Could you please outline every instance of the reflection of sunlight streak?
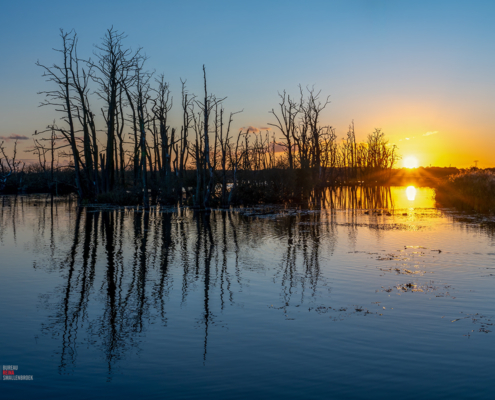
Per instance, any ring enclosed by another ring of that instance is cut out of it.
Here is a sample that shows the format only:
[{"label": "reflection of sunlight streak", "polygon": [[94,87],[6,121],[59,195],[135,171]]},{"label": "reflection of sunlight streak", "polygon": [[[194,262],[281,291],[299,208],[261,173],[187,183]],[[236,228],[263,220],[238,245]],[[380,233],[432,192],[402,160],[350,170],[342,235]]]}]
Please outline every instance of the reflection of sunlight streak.
[{"label": "reflection of sunlight streak", "polygon": [[406,195],[408,200],[410,201],[414,201],[416,196],[416,188],[413,186],[408,186],[406,190]]}]

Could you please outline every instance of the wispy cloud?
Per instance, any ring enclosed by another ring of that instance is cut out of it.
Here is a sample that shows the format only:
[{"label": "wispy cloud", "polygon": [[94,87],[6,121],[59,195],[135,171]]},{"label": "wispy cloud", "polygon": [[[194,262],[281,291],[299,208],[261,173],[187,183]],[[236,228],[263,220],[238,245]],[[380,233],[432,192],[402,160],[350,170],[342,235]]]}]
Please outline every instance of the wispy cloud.
[{"label": "wispy cloud", "polygon": [[29,140],[29,137],[22,135],[14,134],[9,135],[11,136],[0,136],[0,140],[6,140],[4,141],[15,140]]},{"label": "wispy cloud", "polygon": [[239,128],[239,131],[245,131],[254,133],[258,133],[259,131],[259,129],[253,126],[246,126],[248,127],[243,127]]},{"label": "wispy cloud", "polygon": [[[438,131],[431,131],[423,134],[422,137],[425,137],[433,135],[438,134]],[[404,141],[402,140],[408,141],[412,140],[416,138],[415,136],[411,137],[407,137],[402,139],[399,139],[399,142]]]}]

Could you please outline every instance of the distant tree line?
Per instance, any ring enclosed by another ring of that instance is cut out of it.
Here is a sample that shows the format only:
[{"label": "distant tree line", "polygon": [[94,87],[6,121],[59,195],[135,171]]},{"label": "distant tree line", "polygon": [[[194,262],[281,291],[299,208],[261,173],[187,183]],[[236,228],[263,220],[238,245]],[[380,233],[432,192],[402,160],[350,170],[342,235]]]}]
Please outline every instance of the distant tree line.
[{"label": "distant tree line", "polygon": [[[37,172],[53,192],[63,180],[64,187],[71,186],[81,200],[90,202],[141,203],[146,206],[155,201],[166,203],[186,203],[198,208],[236,204],[297,199],[309,190],[340,184],[386,180],[399,158],[396,146],[389,144],[378,128],[362,143],[357,142],[352,122],[346,137],[340,143],[333,127],[321,124],[321,114],[329,103],[329,98],[323,99],[314,88],[299,88],[299,94],[295,99],[283,91],[277,108],[270,110],[273,116],[272,129],[262,132],[249,129],[235,133],[232,124],[236,112],[226,113],[223,98],[218,98],[208,90],[206,71],[203,65],[204,86],[202,95],[190,94],[183,80],[180,101],[181,127],[172,127],[170,121],[173,99],[165,76],[146,70],[146,57],[141,48],[134,51],[124,46],[125,35],[110,27],[106,32],[100,44],[95,46],[94,59],[83,59],[78,56],[78,38],[75,32],[61,32],[61,45],[58,62],[50,66],[36,62],[54,88],[44,92],[43,106],[55,107],[60,116],[60,123],[53,123],[43,130],[35,132],[33,152],[38,160],[37,166],[29,166],[29,172]],[[1,144],[0,187],[10,175],[22,176],[20,163],[6,156]],[[104,126],[98,126],[96,114],[103,116]],[[59,164],[60,157],[66,157],[70,163]]]}]

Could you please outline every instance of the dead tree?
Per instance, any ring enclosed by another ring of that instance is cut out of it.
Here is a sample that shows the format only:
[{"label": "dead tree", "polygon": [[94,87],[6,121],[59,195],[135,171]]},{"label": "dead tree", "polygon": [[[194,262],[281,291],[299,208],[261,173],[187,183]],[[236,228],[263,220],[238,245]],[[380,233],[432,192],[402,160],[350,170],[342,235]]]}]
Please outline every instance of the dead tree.
[{"label": "dead tree", "polygon": [[[4,185],[6,183],[6,179],[10,176],[13,178],[17,189],[20,189],[22,186],[24,171],[26,164],[21,160],[17,160],[17,139],[14,143],[13,154],[10,160],[6,153],[2,143],[0,143],[0,152],[3,156],[9,169],[9,173],[3,176],[2,180]],[[0,162],[2,171],[4,173],[3,163]]]},{"label": "dead tree", "polygon": [[73,83],[72,71],[73,67],[75,43],[74,41],[75,35],[72,31],[67,33],[62,30],[60,34],[62,41],[62,49],[56,51],[62,54],[63,58],[62,65],[53,64],[50,68],[37,62],[36,65],[41,67],[44,71],[43,76],[46,77],[48,82],[53,82],[58,86],[57,90],[45,91],[39,93],[45,95],[46,99],[40,106],[55,106],[56,110],[62,113],[62,118],[68,125],[68,129],[60,128],[59,130],[70,145],[72,153],[72,159],[74,163],[76,186],[79,198],[82,199],[85,195],[81,181],[80,170],[81,163],[78,146],[76,140],[73,107],[71,100]]},{"label": "dead tree", "polygon": [[[322,180],[322,146],[325,136],[330,133],[332,128],[328,126],[320,126],[320,117],[321,113],[326,107],[330,103],[329,96],[322,103],[320,100],[320,95],[321,91],[315,92],[314,88],[307,88],[308,95],[307,100],[301,102],[301,111],[308,126],[309,130],[309,139],[311,147],[311,167],[315,174],[315,178],[318,182]],[[303,92],[300,86],[301,98],[303,98]]]},{"label": "dead tree", "polygon": [[135,69],[140,58],[140,49],[134,52],[130,49],[125,49],[122,42],[126,37],[124,34],[117,31],[113,28],[108,29],[102,40],[102,44],[95,47],[100,52],[95,54],[97,62],[89,62],[93,69],[100,74],[93,73],[92,78],[99,86],[98,95],[105,103],[105,107],[102,111],[104,115],[107,126],[106,132],[107,136],[105,173],[106,191],[112,190],[115,183],[115,149],[116,119],[119,108],[118,102],[123,100],[119,95],[121,86],[127,87],[131,85],[129,81],[134,75],[128,73]]},{"label": "dead tree", "polygon": [[224,110],[221,106],[219,116],[219,133],[220,153],[221,175],[222,186],[221,191],[221,199],[220,201],[223,208],[228,206],[227,188],[227,184],[228,160],[231,136],[229,136],[234,115],[242,112],[243,110],[236,112],[230,113],[229,119],[227,125],[227,129],[224,135],[223,122],[223,116]]},{"label": "dead tree", "polygon": [[[158,126],[156,130],[158,134],[156,143],[157,151],[155,158],[158,160],[158,168],[161,178],[164,182],[164,190],[168,196],[172,188],[172,157],[172,150],[175,143],[175,129],[170,129],[168,122],[168,114],[171,110],[173,105],[173,99],[170,95],[169,85],[165,80],[163,73],[156,81],[158,84],[158,89],[154,90],[156,96],[153,100],[152,112],[155,120]],[[159,148],[162,152],[158,151]]]},{"label": "dead tree", "polygon": [[189,189],[184,187],[184,179],[189,153],[189,142],[188,140],[189,130],[192,126],[194,114],[194,105],[195,97],[189,95],[186,89],[186,81],[181,80],[182,88],[182,123],[180,135],[180,139],[176,145],[175,151],[177,167],[175,171],[178,179],[178,193],[180,202],[182,205],[183,190],[185,190],[187,195]]},{"label": "dead tree", "polygon": [[74,33],[73,40],[74,46],[70,71],[72,79],[71,84],[75,92],[73,100],[74,109],[76,110],[77,116],[83,132],[83,143],[84,165],[85,176],[88,183],[88,191],[95,195],[99,193],[98,160],[98,147],[96,139],[96,127],[94,121],[94,115],[91,110],[89,100],[89,96],[90,90],[89,85],[92,72],[92,66],[83,61],[88,68],[80,67],[80,60],[77,54],[77,47],[78,39],[76,33]]},{"label": "dead tree", "polygon": [[[48,185],[51,194],[58,195],[58,186],[59,180],[55,177],[55,172],[59,167],[58,161],[56,161],[55,152],[63,149],[69,147],[69,144],[60,144],[59,141],[65,141],[63,136],[57,134],[60,130],[53,120],[53,123],[47,127],[44,131],[35,131],[33,136],[41,138],[33,138],[35,144],[32,152],[38,156],[38,161],[42,170],[49,176]],[[46,162],[46,155],[50,153],[50,161],[49,170],[47,170]],[[50,133],[50,138],[39,137],[48,132]],[[55,188],[55,194],[53,189],[53,188]]]},{"label": "dead tree", "polygon": [[200,137],[203,143],[203,158],[202,156],[203,165],[200,166],[202,170],[198,175],[203,180],[203,191],[200,193],[201,199],[197,199],[199,205],[204,208],[209,208],[210,199],[214,185],[214,170],[211,161],[210,154],[209,125],[210,121],[209,120],[211,111],[227,97],[218,99],[213,95],[208,95],[207,87],[206,72],[205,66],[203,64],[204,82],[204,98],[203,102],[197,101],[196,102],[200,109],[200,113],[202,114],[202,122],[203,128]]},{"label": "dead tree", "polygon": [[132,96],[134,104],[136,105],[137,117],[137,121],[139,125],[140,137],[140,167],[141,181],[143,193],[143,204],[145,208],[149,207],[148,181],[147,177],[148,173],[148,165],[152,168],[150,157],[148,164],[147,161],[149,154],[147,147],[146,132],[150,119],[147,109],[147,104],[151,97],[149,93],[150,91],[150,87],[149,82],[153,74],[144,71],[143,66],[146,59],[142,58],[135,67],[134,76],[135,88]]},{"label": "dead tree", "polygon": [[232,171],[233,180],[231,189],[229,194],[228,201],[229,206],[234,199],[235,194],[237,187],[237,175],[240,165],[247,153],[249,149],[243,149],[242,144],[243,134],[239,133],[236,143],[236,146],[233,152],[229,142],[227,145],[229,152],[229,159]]},{"label": "dead tree", "polygon": [[294,168],[293,153],[294,150],[293,145],[293,140],[297,125],[297,116],[300,111],[300,107],[298,103],[291,99],[284,89],[282,94],[278,93],[281,100],[279,104],[280,110],[280,115],[277,114],[273,108],[270,113],[274,115],[277,120],[276,124],[269,123],[269,125],[273,126],[279,129],[285,141],[279,144],[284,147],[288,157],[289,167],[290,171]]},{"label": "dead tree", "polygon": [[[0,180],[0,191],[4,189],[6,185],[7,180],[12,174],[12,169],[7,156],[6,156],[4,147],[3,146],[4,142],[2,141],[0,144],[0,167],[1,171]],[[4,166],[4,164],[2,158],[2,154],[6,162],[6,166]],[[7,167],[8,168],[7,172],[5,167]]]}]

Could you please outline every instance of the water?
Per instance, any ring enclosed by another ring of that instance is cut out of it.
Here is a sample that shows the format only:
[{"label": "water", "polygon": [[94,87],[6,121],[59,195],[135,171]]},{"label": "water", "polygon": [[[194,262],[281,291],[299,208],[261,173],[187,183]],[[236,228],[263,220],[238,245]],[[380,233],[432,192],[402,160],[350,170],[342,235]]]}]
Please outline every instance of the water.
[{"label": "water", "polygon": [[432,189],[398,187],[389,189],[348,189],[314,200],[322,208],[274,210],[250,209],[205,213],[156,207],[147,212],[130,209],[78,209],[73,202],[35,197],[0,197],[0,360],[3,365],[18,365],[17,375],[33,375],[33,381],[0,381],[1,399],[169,398],[174,399],[286,399],[461,398],[492,399],[495,350],[495,262],[495,229],[488,219],[435,208]]}]

